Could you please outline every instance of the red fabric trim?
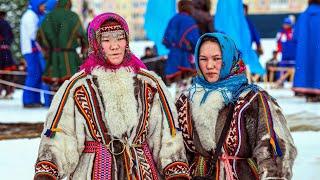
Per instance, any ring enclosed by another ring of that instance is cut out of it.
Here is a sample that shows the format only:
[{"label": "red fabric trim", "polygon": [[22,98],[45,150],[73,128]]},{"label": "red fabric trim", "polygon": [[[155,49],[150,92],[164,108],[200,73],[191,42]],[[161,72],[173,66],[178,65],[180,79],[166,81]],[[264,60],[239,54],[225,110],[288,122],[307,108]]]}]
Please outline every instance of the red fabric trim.
[{"label": "red fabric trim", "polygon": [[166,166],[163,171],[165,176],[165,179],[168,180],[172,179],[181,178],[191,179],[189,173],[189,167],[187,163],[179,161],[175,161],[177,162],[173,162]]},{"label": "red fabric trim", "polygon": [[313,94],[320,95],[320,89],[308,88],[293,88],[291,89],[295,92],[307,94]]},{"label": "red fabric trim", "polygon": [[59,175],[57,166],[53,163],[49,161],[42,161],[38,162],[35,166],[35,177],[37,177],[39,175],[46,175],[52,177],[54,179],[59,179]]},{"label": "red fabric trim", "polygon": [[63,84],[64,81],[70,79],[71,76],[67,76],[60,78],[54,78],[46,76],[43,76],[42,78],[43,82],[47,83],[48,84],[53,84],[57,83],[59,84]]},{"label": "red fabric trim", "polygon": [[6,67],[2,70],[7,71],[13,71],[17,70],[17,69],[16,65],[14,65]]}]

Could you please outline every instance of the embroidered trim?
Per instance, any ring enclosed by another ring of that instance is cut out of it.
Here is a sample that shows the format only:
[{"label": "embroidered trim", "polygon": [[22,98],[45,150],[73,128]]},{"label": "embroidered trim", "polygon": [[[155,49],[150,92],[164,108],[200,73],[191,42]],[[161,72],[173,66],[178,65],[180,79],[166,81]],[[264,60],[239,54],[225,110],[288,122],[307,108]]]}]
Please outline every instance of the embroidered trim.
[{"label": "embroidered trim", "polygon": [[147,144],[143,144],[143,148],[135,148],[135,150],[137,154],[137,158],[139,166],[141,179],[152,179],[157,180],[159,179],[157,173],[158,175],[158,172],[155,167],[153,162],[152,157],[149,151],[148,152],[149,148],[148,149]]},{"label": "embroidered trim", "polygon": [[[244,98],[239,98],[237,102],[236,103],[232,121],[230,127],[226,140],[224,144],[224,148],[227,154],[231,156],[237,156],[240,150],[242,138],[241,133],[241,129],[242,113],[250,104],[256,96],[256,95],[252,93],[248,93]],[[237,178],[238,176],[236,170],[236,159],[232,160],[232,169],[234,178],[239,179]],[[245,99],[250,99],[249,101],[245,101]]]},{"label": "embroidered trim", "polygon": [[150,113],[152,102],[155,92],[151,86],[145,82],[144,81],[143,87],[144,91],[142,95],[140,96],[143,96],[143,102],[142,102],[144,106],[143,107],[142,122],[139,128],[139,130],[135,138],[134,142],[138,144],[142,144],[146,139],[147,133],[148,131]]},{"label": "embroidered trim", "polygon": [[38,175],[44,174],[52,177],[55,179],[59,179],[59,175],[57,166],[53,163],[49,161],[39,161],[35,166],[35,178]]},{"label": "embroidered trim", "polygon": [[64,108],[66,102],[69,95],[71,89],[78,80],[86,76],[86,73],[82,72],[84,73],[82,73],[70,81],[63,95],[59,105],[57,111],[55,115],[52,123],[49,129],[47,129],[44,135],[50,138],[53,138],[55,134],[56,131],[57,133],[57,127],[61,117],[63,108]]},{"label": "embroidered trim", "polygon": [[196,149],[193,142],[193,131],[192,122],[190,111],[190,105],[188,101],[188,98],[183,94],[182,94],[176,103],[176,105],[178,112],[178,120],[181,131],[182,129],[182,134],[184,141],[185,146],[186,146],[189,151],[194,152],[196,151]]},{"label": "embroidered trim", "polygon": [[89,131],[91,135],[96,141],[101,142],[102,142],[102,140],[101,135],[100,135],[96,125],[95,120],[93,109],[93,107],[90,101],[89,97],[88,92],[84,86],[84,84],[76,89],[74,97],[75,103],[78,108],[80,112],[86,120]]},{"label": "embroidered trim", "polygon": [[268,131],[268,132],[270,135],[270,143],[273,148],[275,155],[280,157],[282,156],[282,152],[280,148],[280,146],[277,139],[277,136],[274,130],[273,120],[270,109],[267,99],[266,94],[262,92],[257,93],[259,94],[261,100],[265,115],[265,121]]},{"label": "embroidered trim", "polygon": [[164,171],[165,179],[167,180],[175,178],[183,177],[184,178],[188,178],[190,179],[189,173],[189,169],[188,164],[184,162],[177,161],[172,163],[171,163],[165,167],[163,171]]},{"label": "embroidered trim", "polygon": [[110,135],[109,137],[107,129],[105,124],[106,120],[104,123],[102,113],[98,100],[96,92],[93,87],[93,83],[94,84],[91,80],[87,79],[87,81],[91,95],[93,102],[94,107],[97,117],[97,122],[99,127],[97,128],[100,128],[101,134],[103,138],[102,140],[104,140],[105,144],[108,144],[110,141]]},{"label": "embroidered trim", "polygon": [[112,156],[110,152],[108,151],[104,145],[98,142],[94,141],[86,141],[85,144],[85,148],[83,152],[84,153],[95,153],[94,164],[92,176],[92,179],[107,180],[111,180],[112,178],[112,166],[111,168],[112,162]]},{"label": "embroidered trim", "polygon": [[157,85],[157,91],[158,89],[160,99],[162,103],[162,107],[166,115],[167,119],[170,129],[171,135],[174,137],[176,134],[176,128],[175,128],[173,115],[170,108],[169,104],[163,90],[160,85],[158,81],[155,77],[148,73],[142,70],[141,70],[137,73],[139,74],[148,77],[154,81]]}]

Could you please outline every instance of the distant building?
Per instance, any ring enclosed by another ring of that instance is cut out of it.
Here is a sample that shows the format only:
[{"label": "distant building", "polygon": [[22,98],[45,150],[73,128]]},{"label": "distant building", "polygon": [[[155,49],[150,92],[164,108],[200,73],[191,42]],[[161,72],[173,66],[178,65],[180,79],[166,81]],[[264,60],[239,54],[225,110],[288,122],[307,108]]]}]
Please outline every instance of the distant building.
[{"label": "distant building", "polygon": [[[131,40],[141,40],[145,39],[144,24],[144,16],[148,0],[87,0],[89,8],[93,9],[95,16],[104,12],[114,12],[119,14],[126,19],[130,29]],[[307,6],[307,0],[243,0],[243,2],[249,5],[249,14],[253,15],[258,14],[287,14],[294,13],[294,14],[302,12]],[[82,16],[82,10],[83,0],[73,0],[73,10]],[[216,5],[219,0],[211,0],[212,6],[212,14],[214,14],[216,9]]]},{"label": "distant building", "polygon": [[[269,14],[288,13],[299,13],[303,11],[307,6],[307,0],[243,0],[243,2],[249,5],[249,13],[252,14]],[[216,6],[218,0],[211,0],[212,4],[212,11],[215,12]]]},{"label": "distant building", "polygon": [[[130,32],[130,38],[133,40],[140,40],[145,39],[145,34],[143,29],[144,21],[144,16],[147,0],[129,0],[131,1],[125,0],[87,0],[88,4],[88,8],[92,9],[93,10],[95,15],[97,15],[106,12],[113,12],[118,14],[122,16],[127,22],[129,26]],[[82,8],[83,2],[85,0],[72,0],[73,2],[73,10],[79,14],[83,17],[82,12],[83,12]]]},{"label": "distant building", "polygon": [[138,40],[143,40],[145,39],[144,24],[144,16],[146,9],[147,4],[147,0],[133,0],[132,3],[133,10],[132,13],[133,27],[132,31],[135,39]]}]

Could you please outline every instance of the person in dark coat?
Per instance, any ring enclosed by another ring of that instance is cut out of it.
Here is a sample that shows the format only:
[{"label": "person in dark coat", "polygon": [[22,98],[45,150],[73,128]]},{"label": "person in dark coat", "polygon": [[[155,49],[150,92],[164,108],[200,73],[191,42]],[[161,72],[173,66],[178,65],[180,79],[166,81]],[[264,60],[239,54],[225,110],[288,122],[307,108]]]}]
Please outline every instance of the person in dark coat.
[{"label": "person in dark coat", "polygon": [[163,43],[170,51],[166,63],[165,68],[165,72],[166,78],[168,82],[177,82],[195,73],[195,69],[193,65],[193,54],[195,46],[197,41],[200,36],[200,32],[197,23],[191,15],[192,9],[192,5],[191,1],[185,0],[181,0],[178,4],[179,13],[178,13],[170,20],[165,32],[163,39]]},{"label": "person in dark coat", "polygon": [[[12,56],[11,50],[10,50],[14,37],[11,26],[10,25],[5,19],[6,13],[5,11],[0,11],[0,70],[11,71],[16,69],[16,66]],[[1,84],[0,85],[0,97],[2,95],[2,91],[6,91],[5,92],[4,98],[12,98],[12,95],[14,91],[14,87]],[[13,78],[12,75],[0,74],[0,79],[8,81]]]},{"label": "person in dark coat", "polygon": [[207,33],[214,32],[213,17],[210,13],[211,7],[211,0],[192,0],[193,7],[192,16],[196,21],[198,25],[200,32],[201,35],[205,33]]}]

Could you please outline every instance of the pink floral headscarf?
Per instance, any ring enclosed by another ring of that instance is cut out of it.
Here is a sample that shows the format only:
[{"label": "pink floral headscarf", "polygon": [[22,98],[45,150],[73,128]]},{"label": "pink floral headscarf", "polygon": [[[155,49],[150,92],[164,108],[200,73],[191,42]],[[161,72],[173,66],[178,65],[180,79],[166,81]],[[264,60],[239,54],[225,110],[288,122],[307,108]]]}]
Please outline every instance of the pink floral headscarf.
[{"label": "pink floral headscarf", "polygon": [[88,28],[89,52],[88,58],[86,60],[81,66],[80,68],[81,70],[85,70],[86,73],[91,73],[91,72],[93,68],[98,66],[102,67],[106,69],[117,69],[121,67],[131,67],[134,72],[138,72],[140,68],[142,68],[146,69],[146,67],[140,59],[139,59],[128,49],[125,54],[124,60],[121,64],[117,65],[114,65],[109,62],[104,56],[100,42],[97,38],[96,34],[102,24],[108,20],[114,20],[118,22],[122,27],[126,34],[128,44],[129,42],[129,29],[127,24],[125,20],[120,16],[114,13],[104,13],[97,16],[91,21],[89,26]]}]

